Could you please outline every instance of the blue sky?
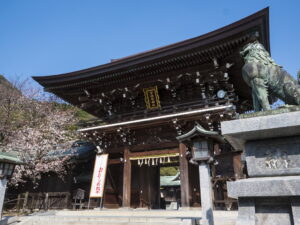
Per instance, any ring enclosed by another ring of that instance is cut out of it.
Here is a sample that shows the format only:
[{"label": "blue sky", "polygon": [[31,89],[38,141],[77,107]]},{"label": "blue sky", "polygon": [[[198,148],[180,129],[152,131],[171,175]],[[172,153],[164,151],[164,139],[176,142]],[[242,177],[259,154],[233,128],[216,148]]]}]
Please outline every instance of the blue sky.
[{"label": "blue sky", "polygon": [[268,1],[260,0],[208,0],[147,0],[112,0],[106,1],[96,0],[0,0],[0,73],[11,79],[18,77],[24,78],[32,76],[53,75],[82,69],[106,63],[113,59],[126,56],[204,34],[238,20],[270,5],[270,33],[272,57],[289,72],[295,76],[300,67],[300,0],[287,1],[273,0]]}]

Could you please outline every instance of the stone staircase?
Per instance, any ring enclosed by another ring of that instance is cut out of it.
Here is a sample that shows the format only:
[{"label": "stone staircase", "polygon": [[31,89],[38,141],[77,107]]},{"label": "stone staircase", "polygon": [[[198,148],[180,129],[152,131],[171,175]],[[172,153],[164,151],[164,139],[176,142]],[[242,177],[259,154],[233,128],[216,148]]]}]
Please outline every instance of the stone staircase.
[{"label": "stone staircase", "polygon": [[[125,209],[108,210],[104,209],[102,210],[91,210],[71,211],[67,210],[55,211],[50,211],[43,213],[38,213],[34,215],[20,217],[18,225],[107,225],[171,225],[189,225],[200,224],[201,214],[201,210],[180,210],[176,211],[158,210],[134,210],[130,209],[124,210]],[[234,225],[236,220],[237,212],[215,211],[215,225]]]}]

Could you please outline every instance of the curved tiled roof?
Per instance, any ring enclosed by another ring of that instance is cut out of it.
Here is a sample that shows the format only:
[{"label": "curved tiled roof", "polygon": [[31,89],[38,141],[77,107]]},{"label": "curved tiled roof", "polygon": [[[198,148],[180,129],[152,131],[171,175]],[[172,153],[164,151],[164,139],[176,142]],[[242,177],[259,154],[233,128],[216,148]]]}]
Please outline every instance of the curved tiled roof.
[{"label": "curved tiled roof", "polygon": [[165,46],[112,61],[112,62],[98,66],[73,72],[55,75],[45,76],[35,76],[32,78],[45,87],[45,89],[49,91],[67,88],[67,87],[76,86],[87,85],[102,79],[109,79],[116,76],[120,76],[129,73],[135,73],[149,68],[166,64],[181,58],[182,60],[203,55],[220,53],[225,50],[230,48],[248,33],[259,32],[261,41],[265,46],[267,50],[270,50],[269,43],[269,25],[268,16],[269,12],[268,7],[258,12],[243,19],[224,27],[200,36]]}]

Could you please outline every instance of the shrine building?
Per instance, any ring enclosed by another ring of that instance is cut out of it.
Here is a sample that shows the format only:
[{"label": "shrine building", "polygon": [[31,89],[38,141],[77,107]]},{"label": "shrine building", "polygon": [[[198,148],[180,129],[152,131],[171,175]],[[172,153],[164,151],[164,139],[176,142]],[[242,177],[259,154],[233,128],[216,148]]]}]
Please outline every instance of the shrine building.
[{"label": "shrine building", "polygon": [[[252,110],[251,90],[244,81],[242,75],[243,62],[238,51],[254,36],[270,52],[269,31],[269,12],[267,8],[222,28],[197,37],[130,56],[114,60],[106,64],[73,72],[57,75],[33,77],[45,90],[58,96],[67,102],[99,118],[99,123],[79,130],[86,139],[94,143],[100,153],[108,153],[109,157],[104,198],[104,207],[111,208],[119,207],[146,208],[163,208],[162,187],[160,183],[160,167],[178,167],[180,172],[176,178],[178,180],[176,194],[170,197],[182,207],[193,207],[200,206],[200,191],[198,166],[192,160],[191,147],[183,142],[178,141],[176,137],[181,136],[192,130],[198,124],[207,132],[220,132],[220,121],[235,119],[238,114]],[[236,201],[227,197],[226,181],[244,178],[246,176],[241,158],[241,152],[235,150],[226,142],[218,142],[212,138],[213,147],[212,158],[210,165],[214,208],[230,208]],[[170,180],[171,186],[177,180]],[[210,139],[210,135],[205,138]]]}]

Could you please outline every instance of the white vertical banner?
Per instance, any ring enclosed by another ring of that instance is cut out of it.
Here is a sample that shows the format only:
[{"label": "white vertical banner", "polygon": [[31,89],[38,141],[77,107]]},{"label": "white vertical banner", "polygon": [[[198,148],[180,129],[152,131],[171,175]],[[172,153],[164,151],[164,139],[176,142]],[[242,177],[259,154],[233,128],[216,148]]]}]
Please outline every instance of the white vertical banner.
[{"label": "white vertical banner", "polygon": [[100,155],[96,155],[95,163],[94,168],[91,186],[90,194],[90,198],[101,198],[103,197],[104,189],[106,174],[108,158],[108,154],[102,154]]}]

